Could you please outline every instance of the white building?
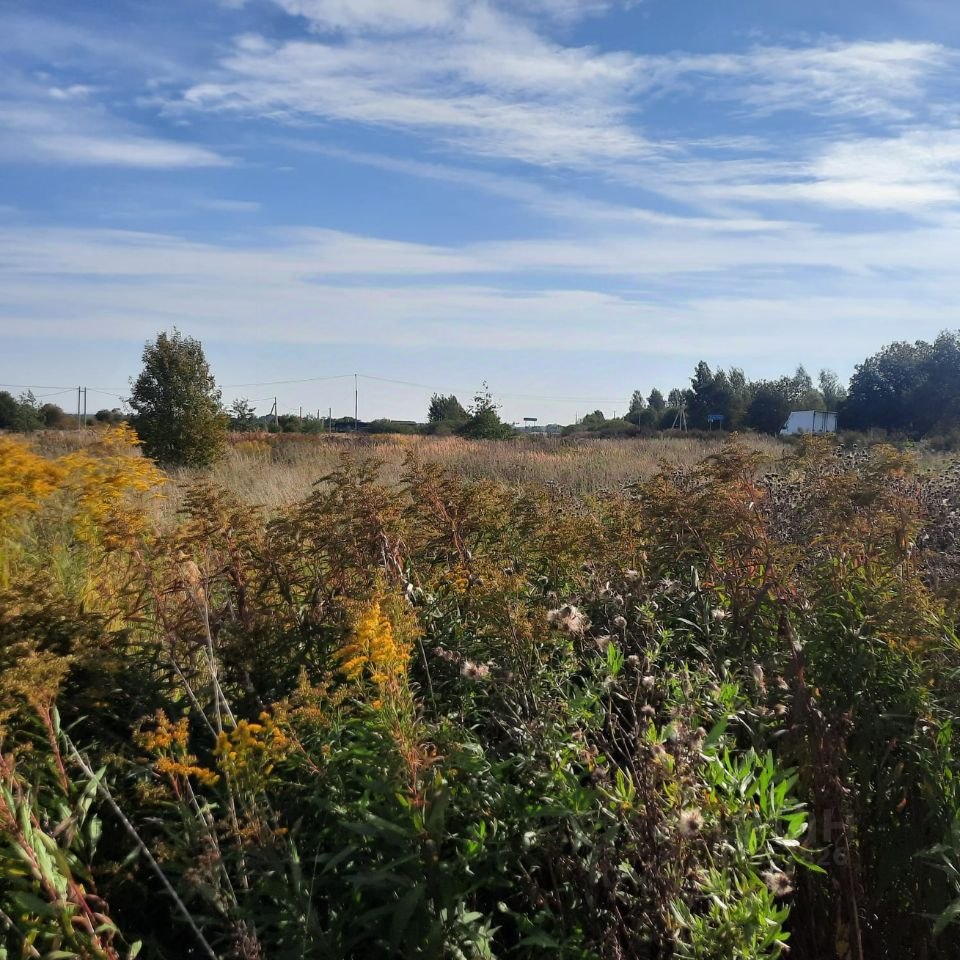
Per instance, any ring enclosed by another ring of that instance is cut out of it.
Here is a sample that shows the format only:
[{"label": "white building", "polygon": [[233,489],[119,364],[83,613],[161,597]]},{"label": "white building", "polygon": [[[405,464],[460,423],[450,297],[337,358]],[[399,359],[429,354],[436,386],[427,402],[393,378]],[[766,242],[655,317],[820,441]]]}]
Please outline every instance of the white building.
[{"label": "white building", "polygon": [[790,413],[788,421],[780,432],[780,436],[795,436],[803,434],[820,434],[835,433],[837,428],[837,413],[808,410],[806,411],[795,411]]}]

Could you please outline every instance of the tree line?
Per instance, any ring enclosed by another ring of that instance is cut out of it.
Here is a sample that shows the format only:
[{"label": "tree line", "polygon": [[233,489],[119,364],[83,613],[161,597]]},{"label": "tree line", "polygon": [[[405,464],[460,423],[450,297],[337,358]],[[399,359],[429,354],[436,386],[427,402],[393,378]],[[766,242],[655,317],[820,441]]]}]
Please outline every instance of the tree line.
[{"label": "tree line", "polygon": [[[804,367],[775,379],[748,380],[741,367],[714,370],[703,360],[695,366],[689,386],[672,388],[666,396],[657,388],[634,391],[626,415],[608,419],[600,409],[557,431],[567,435],[628,435],[672,428],[682,422],[690,429],[752,430],[776,435],[794,410],[836,411],[841,429],[883,430],[916,439],[960,432],[960,331],[943,331],[933,342],[895,342],[859,364],[847,386],[830,370],[820,370],[816,383]],[[227,411],[200,342],[176,331],[160,334],[143,348],[143,368],[132,385],[128,416],[117,409],[97,411],[87,422],[114,422],[131,419],[149,455],[166,464],[203,465],[215,457],[229,431],[271,430],[285,432],[356,431],[455,435],[476,439],[502,439],[514,435],[513,427],[503,421],[486,383],[466,408],[455,395],[433,394],[424,424],[386,419],[363,424],[353,419],[259,415],[246,399],[237,399]],[[0,429],[23,432],[77,427],[79,419],[51,403],[41,404],[30,391],[17,397],[0,390]]]}]

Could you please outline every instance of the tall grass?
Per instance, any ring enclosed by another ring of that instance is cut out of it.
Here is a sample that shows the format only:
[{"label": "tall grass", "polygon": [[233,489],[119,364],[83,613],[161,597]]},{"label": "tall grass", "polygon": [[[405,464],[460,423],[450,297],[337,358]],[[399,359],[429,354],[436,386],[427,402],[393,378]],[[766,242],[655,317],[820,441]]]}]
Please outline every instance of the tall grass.
[{"label": "tall grass", "polygon": [[[957,955],[948,927],[960,917],[960,656],[958,652],[960,475],[916,478],[911,458],[888,446],[852,454],[819,440],[797,445],[772,470],[749,444],[712,447],[708,438],[638,442],[473,444],[455,440],[241,438],[214,473],[166,475],[130,452],[136,437],[121,427],[80,452],[58,437],[61,455],[47,459],[10,437],[0,445],[0,956],[162,960],[180,956],[272,960],[330,957],[604,960],[780,960],[787,949],[806,960],[947,959]],[[169,494],[162,525],[146,503],[161,488]]]},{"label": "tall grass", "polygon": [[[316,438],[262,436],[234,439],[223,458],[210,470],[201,473],[242,500],[273,510],[305,497],[315,482],[336,468],[344,451],[353,452],[360,460],[384,460],[381,477],[388,485],[400,482],[406,457],[411,453],[424,462],[437,464],[469,480],[489,479],[519,488],[531,483],[555,485],[565,492],[580,496],[623,489],[626,485],[647,479],[662,467],[688,468],[722,447],[722,438],[662,436],[633,440],[546,440],[474,441],[454,437]],[[771,457],[781,457],[788,446],[771,438],[755,435],[747,438],[751,447]],[[201,474],[197,471],[183,469],[172,474],[180,489]],[[171,507],[179,503],[179,493],[171,491]]]}]

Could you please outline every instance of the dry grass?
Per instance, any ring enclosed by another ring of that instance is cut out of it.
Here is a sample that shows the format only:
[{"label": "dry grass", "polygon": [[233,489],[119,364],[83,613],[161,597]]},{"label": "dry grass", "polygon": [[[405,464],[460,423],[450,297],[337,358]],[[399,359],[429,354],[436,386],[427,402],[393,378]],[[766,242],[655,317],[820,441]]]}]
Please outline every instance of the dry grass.
[{"label": "dry grass", "polygon": [[[470,441],[452,437],[395,437],[263,438],[234,442],[223,459],[204,474],[220,485],[249,502],[271,509],[301,499],[316,481],[333,471],[345,451],[361,458],[376,458],[383,461],[382,477],[388,484],[399,481],[406,456],[411,452],[424,461],[439,463],[470,479],[488,478],[516,486],[532,483],[553,484],[580,495],[621,488],[630,483],[651,476],[663,463],[690,466],[720,447],[722,439],[667,436],[625,440],[596,440],[524,439],[512,441]],[[775,439],[750,435],[749,442],[772,457],[779,457],[787,447]],[[179,487],[198,475],[197,471],[183,470],[174,472]],[[171,507],[175,507],[179,496],[171,490]]]}]

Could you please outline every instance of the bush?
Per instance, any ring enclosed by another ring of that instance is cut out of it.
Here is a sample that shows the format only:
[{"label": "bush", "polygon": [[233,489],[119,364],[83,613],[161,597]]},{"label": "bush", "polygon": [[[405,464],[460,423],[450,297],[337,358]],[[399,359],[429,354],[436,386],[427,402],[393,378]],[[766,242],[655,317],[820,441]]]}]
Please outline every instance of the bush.
[{"label": "bush", "polygon": [[11,921],[0,933],[3,948],[92,956],[188,956],[736,958],[815,957],[951,956],[950,934],[933,934],[958,914],[956,873],[958,658],[948,559],[957,552],[948,506],[960,499],[950,477],[915,479],[910,456],[884,445],[852,455],[809,437],[771,474],[756,453],[733,442],[692,469],[672,467],[630,490],[580,499],[555,488],[472,481],[410,456],[400,485],[380,482],[378,462],[345,458],[308,496],[268,517],[201,480],[189,488],[178,523],[158,530],[143,499],[161,480],[148,460],[124,455],[131,434],[111,433],[92,451],[47,461],[16,440],[0,438],[0,544],[0,721],[4,737],[0,771],[0,906]]}]

